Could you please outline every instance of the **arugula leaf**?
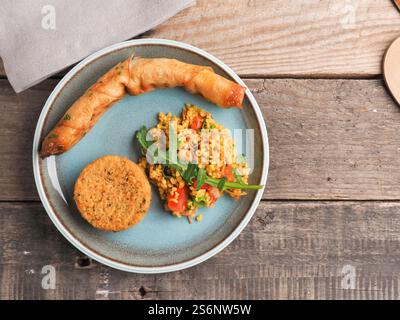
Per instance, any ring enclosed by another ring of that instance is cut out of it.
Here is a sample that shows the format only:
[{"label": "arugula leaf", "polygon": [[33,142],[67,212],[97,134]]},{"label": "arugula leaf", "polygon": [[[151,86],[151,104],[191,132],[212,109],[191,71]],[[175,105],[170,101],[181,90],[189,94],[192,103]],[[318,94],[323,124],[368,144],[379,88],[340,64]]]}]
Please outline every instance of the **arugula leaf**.
[{"label": "arugula leaf", "polygon": [[196,190],[199,190],[204,184],[207,177],[206,172],[203,168],[198,168],[196,180]]},{"label": "arugula leaf", "polygon": [[165,165],[168,166],[170,168],[174,169],[179,172],[181,176],[182,176],[185,169],[182,169],[182,166],[178,164],[168,163]]},{"label": "arugula leaf", "polygon": [[[179,163],[171,163],[168,154],[169,153],[159,152],[160,155],[164,157],[167,166],[175,169],[179,172],[184,180],[190,184],[192,183],[193,177],[200,181],[196,182],[196,187],[200,188],[205,183],[209,184],[208,185],[216,187],[221,190],[232,189],[252,189],[254,190],[261,189],[264,187],[261,185],[249,185],[239,181],[235,182],[227,182],[225,177],[221,179],[213,178],[206,175],[204,169],[199,168],[197,164],[189,163],[187,166],[178,162]],[[146,141],[147,132],[147,128],[144,126],[136,133],[136,137],[141,147],[143,155],[145,155],[147,150],[155,141]]]},{"label": "arugula leaf", "polygon": [[204,201],[200,201],[192,200],[193,204],[198,207],[205,207],[206,205],[205,201],[203,202]]},{"label": "arugula leaf", "polygon": [[[255,190],[262,189],[263,187],[263,185],[252,185],[244,184],[236,182],[225,182],[223,186],[223,188],[224,190],[229,189],[250,189]],[[205,183],[206,183],[212,186],[217,187],[221,180],[222,179],[212,178],[207,176]]]},{"label": "arugula leaf", "polygon": [[187,167],[187,168],[183,174],[182,178],[189,184],[191,184],[194,177],[195,178],[197,176],[197,172],[199,168],[198,165],[191,163],[189,163]]},{"label": "arugula leaf", "polygon": [[136,137],[138,141],[141,146],[143,155],[145,154],[147,149],[153,144],[153,141],[150,141],[152,142],[146,140],[147,132],[148,131],[146,127],[144,126],[143,126],[137,131],[136,136]]},{"label": "arugula leaf", "polygon": [[227,179],[228,178],[225,177],[221,178],[217,185],[217,188],[221,191],[225,190],[224,189],[225,184]]}]

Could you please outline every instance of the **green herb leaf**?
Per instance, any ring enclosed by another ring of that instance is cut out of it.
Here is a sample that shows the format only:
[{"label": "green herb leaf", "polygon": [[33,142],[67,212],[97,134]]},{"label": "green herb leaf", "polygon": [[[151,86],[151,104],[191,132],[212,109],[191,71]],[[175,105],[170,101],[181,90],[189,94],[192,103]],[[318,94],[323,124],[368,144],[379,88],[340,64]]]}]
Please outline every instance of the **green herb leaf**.
[{"label": "green herb leaf", "polygon": [[174,169],[178,171],[181,175],[182,176],[184,172],[186,169],[186,168],[179,164],[169,163],[168,162],[167,166]]},{"label": "green herb leaf", "polygon": [[[190,163],[187,166],[178,162],[179,163],[171,163],[167,153],[158,152],[163,156],[166,161],[168,167],[176,169],[181,175],[187,183],[192,184],[193,177],[200,180],[200,183],[196,183],[196,187],[201,185],[202,179],[204,179],[204,183],[206,183],[212,186],[216,187],[221,190],[232,189],[251,189],[256,190],[264,188],[262,185],[250,185],[239,182],[226,182],[226,178],[218,179],[207,176],[205,172],[198,172],[202,170],[196,164]],[[147,133],[147,129],[144,125],[136,134],[138,141],[142,148],[142,152],[145,154],[147,149],[155,142],[151,141],[147,141],[146,138]],[[51,137],[55,138],[59,136],[56,135]]]},{"label": "green herb leaf", "polygon": [[199,190],[204,184],[207,177],[205,169],[201,168],[198,168],[196,180],[196,190]]},{"label": "green herb leaf", "polygon": [[221,179],[220,180],[217,185],[217,188],[221,191],[225,190],[224,189],[224,188],[226,181],[226,179],[228,178],[224,177]]},{"label": "green herb leaf", "polygon": [[142,149],[142,153],[145,154],[147,149],[153,144],[153,141],[147,141],[146,138],[148,129],[144,126],[143,126],[137,131],[136,136],[136,137]]},{"label": "green herb leaf", "polygon": [[195,178],[197,175],[198,169],[199,169],[197,165],[192,163],[189,163],[187,167],[187,168],[183,174],[182,178],[189,184],[191,184],[194,177]]},{"label": "green herb leaf", "polygon": [[206,205],[206,203],[204,202],[193,200],[192,199],[193,204],[198,207],[205,207]]},{"label": "green herb leaf", "polygon": [[[254,185],[244,184],[236,182],[225,182],[223,188],[225,189],[223,190],[230,189],[249,189],[256,190],[261,189],[265,186],[261,185]],[[221,179],[212,178],[207,176],[205,183],[206,183],[212,186],[217,187],[221,180]]]},{"label": "green herb leaf", "polygon": [[60,136],[57,134],[53,133],[49,135],[49,138],[57,138]]},{"label": "green herb leaf", "polygon": [[64,120],[70,120],[71,118],[71,116],[67,113],[66,115],[65,113]]}]

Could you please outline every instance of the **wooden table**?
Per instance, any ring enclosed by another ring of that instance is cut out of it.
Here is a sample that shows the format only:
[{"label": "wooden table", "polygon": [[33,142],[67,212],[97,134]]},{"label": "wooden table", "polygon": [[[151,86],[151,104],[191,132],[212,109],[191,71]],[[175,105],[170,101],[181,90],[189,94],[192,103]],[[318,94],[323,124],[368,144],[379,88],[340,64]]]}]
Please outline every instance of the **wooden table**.
[{"label": "wooden table", "polygon": [[[34,183],[31,160],[32,140],[37,119],[47,97],[59,80],[60,74],[18,95],[13,92],[2,69],[0,83],[0,299],[9,299],[321,299],[398,299],[400,289],[400,111],[385,87],[381,72],[382,55],[390,42],[400,35],[400,14],[389,0],[313,0],[279,1],[268,0],[224,1],[197,0],[197,6],[184,11],[157,28],[141,36],[173,39],[186,42],[207,50],[231,66],[247,82],[262,109],[269,133],[271,162],[267,188],[262,201],[250,224],[230,246],[208,261],[190,269],[168,274],[152,275],[131,274],[111,269],[92,261],[73,248],[52,225],[39,200]],[[56,288],[47,290],[42,287],[42,270],[44,265],[53,265],[56,271]]]}]

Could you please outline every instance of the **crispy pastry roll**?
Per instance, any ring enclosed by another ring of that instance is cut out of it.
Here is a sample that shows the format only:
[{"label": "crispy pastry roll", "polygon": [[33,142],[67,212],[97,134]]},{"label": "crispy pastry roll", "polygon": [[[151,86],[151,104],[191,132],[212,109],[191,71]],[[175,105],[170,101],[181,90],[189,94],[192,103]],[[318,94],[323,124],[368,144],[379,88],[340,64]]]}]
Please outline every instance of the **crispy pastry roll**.
[{"label": "crispy pastry roll", "polygon": [[183,87],[191,93],[201,95],[208,100],[223,108],[234,107],[241,107],[245,92],[245,88],[217,74],[209,67],[189,64],[173,59],[157,58],[153,59],[135,58],[131,57],[115,66],[105,74],[78,99],[72,105],[51,131],[47,135],[42,143],[40,154],[42,158],[66,152],[82,139],[82,138],[95,124],[104,112],[116,102],[124,97],[127,92],[132,95],[138,95],[159,88]]}]

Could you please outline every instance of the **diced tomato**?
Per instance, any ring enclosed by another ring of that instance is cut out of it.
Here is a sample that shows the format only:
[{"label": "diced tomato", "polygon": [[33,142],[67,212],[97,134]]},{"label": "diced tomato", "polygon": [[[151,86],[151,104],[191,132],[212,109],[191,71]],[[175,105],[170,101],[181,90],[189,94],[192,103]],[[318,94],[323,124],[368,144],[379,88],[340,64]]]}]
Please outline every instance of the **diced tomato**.
[{"label": "diced tomato", "polygon": [[228,179],[225,181],[230,182],[235,182],[236,179],[233,173],[232,166],[233,165],[226,165],[224,169],[224,176]]},{"label": "diced tomato", "polygon": [[200,116],[195,116],[191,125],[191,129],[196,130],[200,129],[202,126],[203,122],[203,118]]},{"label": "diced tomato", "polygon": [[[176,191],[178,195],[172,194],[168,196],[167,201],[167,205],[170,210],[174,212],[181,213],[182,213],[187,209],[188,197],[188,190],[185,188],[178,188],[177,191]],[[177,201],[177,202],[174,201],[178,200]]]},{"label": "diced tomato", "polygon": [[[199,188],[202,189],[207,190],[210,186],[206,183],[205,183]],[[197,183],[196,179],[193,179],[193,186],[196,190],[196,181]]]}]

